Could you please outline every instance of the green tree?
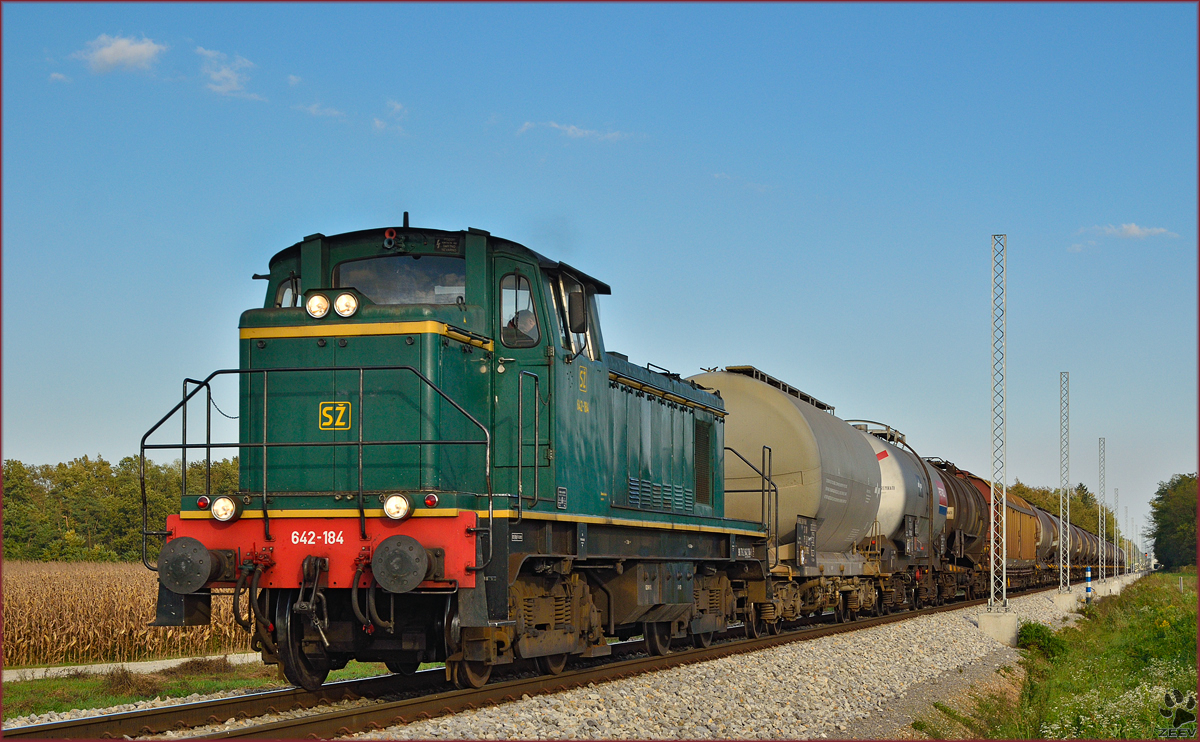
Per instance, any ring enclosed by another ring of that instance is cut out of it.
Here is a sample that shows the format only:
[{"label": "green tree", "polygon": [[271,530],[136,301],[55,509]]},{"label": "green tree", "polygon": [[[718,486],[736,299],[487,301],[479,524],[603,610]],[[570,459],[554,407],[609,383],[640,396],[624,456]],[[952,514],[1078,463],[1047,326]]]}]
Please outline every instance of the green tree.
[{"label": "green tree", "polygon": [[1097,503],[1095,496],[1083,483],[1079,483],[1076,487],[1072,495],[1073,499],[1077,499],[1083,504],[1090,507],[1095,507]]},{"label": "green tree", "polygon": [[1168,482],[1160,482],[1155,495],[1151,501],[1151,536],[1157,558],[1168,568],[1196,564],[1197,473],[1174,475]]},{"label": "green tree", "polygon": [[[111,560],[140,561],[142,557],[142,516],[141,461],[136,457],[124,457],[115,466],[101,457],[83,457],[55,465],[28,465],[16,460],[4,460],[3,555],[6,559],[107,561]],[[149,530],[162,530],[169,514],[178,513],[181,505],[181,461],[164,464],[146,463],[145,476]],[[214,494],[234,493],[238,488],[238,459],[213,461],[210,483]],[[205,463],[192,461],[188,467],[188,496],[202,494],[205,486]],[[152,537],[148,544],[148,558],[155,561],[161,541]]]}]

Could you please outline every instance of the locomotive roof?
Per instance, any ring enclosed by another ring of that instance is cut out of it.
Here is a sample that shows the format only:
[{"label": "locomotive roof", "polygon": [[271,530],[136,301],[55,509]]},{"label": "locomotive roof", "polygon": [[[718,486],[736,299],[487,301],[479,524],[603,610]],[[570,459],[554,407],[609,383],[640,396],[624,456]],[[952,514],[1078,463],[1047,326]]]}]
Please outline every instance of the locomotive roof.
[{"label": "locomotive roof", "polygon": [[[465,235],[469,233],[487,236],[494,246],[500,244],[517,248],[528,253],[537,260],[540,267],[549,270],[557,270],[570,274],[583,283],[592,285],[598,295],[611,295],[611,289],[609,285],[568,264],[553,260],[525,246],[510,240],[493,236],[485,231],[472,228],[465,230],[454,231],[405,227],[391,227],[397,234],[438,235]],[[312,239],[341,240],[357,238],[380,233],[388,228],[367,229],[328,236],[319,233],[311,235],[274,255],[268,263],[273,266],[279,260],[290,256],[299,251],[301,243]]]}]

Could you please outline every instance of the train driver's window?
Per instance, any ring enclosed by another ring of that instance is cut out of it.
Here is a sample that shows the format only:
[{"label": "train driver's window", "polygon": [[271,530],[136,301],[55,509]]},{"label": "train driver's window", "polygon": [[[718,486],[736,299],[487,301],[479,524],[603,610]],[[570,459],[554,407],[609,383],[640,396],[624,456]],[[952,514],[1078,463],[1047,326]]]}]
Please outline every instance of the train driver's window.
[{"label": "train driver's window", "polygon": [[541,335],[528,278],[515,273],[504,276],[501,281],[500,322],[502,340],[505,346],[517,348],[532,347],[538,344]]},{"label": "train driver's window", "polygon": [[275,306],[278,308],[294,308],[300,306],[300,297],[298,291],[298,281],[293,278],[285,281],[281,283],[277,291]]}]

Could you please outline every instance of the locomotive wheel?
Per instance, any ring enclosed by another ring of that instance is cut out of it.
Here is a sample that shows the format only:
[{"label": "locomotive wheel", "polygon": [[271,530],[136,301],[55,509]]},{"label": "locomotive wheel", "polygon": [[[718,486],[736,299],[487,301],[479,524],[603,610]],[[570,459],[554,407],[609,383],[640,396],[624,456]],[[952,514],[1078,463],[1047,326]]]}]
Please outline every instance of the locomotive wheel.
[{"label": "locomotive wheel", "polygon": [[481,688],[489,681],[492,670],[492,666],[480,661],[470,661],[462,660],[457,662],[457,666],[454,673],[455,685],[460,688]]},{"label": "locomotive wheel", "polygon": [[419,660],[408,660],[399,659],[395,660],[386,660],[385,664],[389,672],[407,676],[411,676],[415,674],[421,664]]},{"label": "locomotive wheel", "polygon": [[643,623],[643,632],[648,653],[657,656],[661,656],[670,653],[671,626],[669,622]]},{"label": "locomotive wheel", "polygon": [[744,618],[744,629],[746,637],[750,639],[757,639],[765,633],[766,629],[764,624],[759,618],[757,612],[751,604]]},{"label": "locomotive wheel", "polygon": [[708,648],[712,643],[714,632],[708,631],[710,632],[705,632],[693,634],[692,637],[693,645],[697,648]]},{"label": "locomotive wheel", "polygon": [[330,668],[328,659],[315,660],[304,653],[301,641],[304,633],[303,623],[307,618],[294,613],[292,609],[298,595],[298,589],[280,590],[275,617],[276,640],[279,661],[286,679],[294,685],[312,691],[319,689],[327,678]]},{"label": "locomotive wheel", "polygon": [[768,633],[773,636],[778,635],[781,631],[781,622],[777,620],[766,624]]},{"label": "locomotive wheel", "polygon": [[535,661],[538,668],[543,674],[552,675],[560,675],[564,670],[568,658],[568,654],[564,653],[537,657]]}]

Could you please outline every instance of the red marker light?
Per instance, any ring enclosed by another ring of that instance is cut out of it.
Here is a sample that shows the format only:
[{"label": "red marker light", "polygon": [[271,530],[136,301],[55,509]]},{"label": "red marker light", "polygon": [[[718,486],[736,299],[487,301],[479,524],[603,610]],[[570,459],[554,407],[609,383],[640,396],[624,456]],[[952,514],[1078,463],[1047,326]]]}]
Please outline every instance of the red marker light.
[{"label": "red marker light", "polygon": [[396,230],[391,228],[385,230],[385,239],[394,239],[396,236]]},{"label": "red marker light", "polygon": [[431,493],[426,495],[424,499],[424,503],[427,507],[432,508],[436,507],[439,501],[436,494]]},{"label": "red marker light", "polygon": [[210,499],[206,496],[201,496],[197,498],[196,505],[201,509],[207,509],[210,503]]}]

